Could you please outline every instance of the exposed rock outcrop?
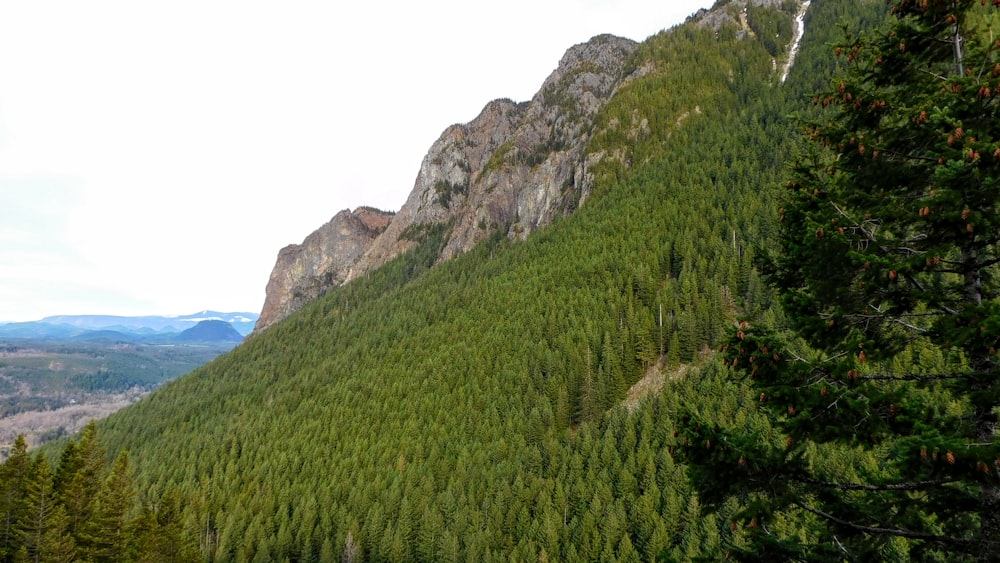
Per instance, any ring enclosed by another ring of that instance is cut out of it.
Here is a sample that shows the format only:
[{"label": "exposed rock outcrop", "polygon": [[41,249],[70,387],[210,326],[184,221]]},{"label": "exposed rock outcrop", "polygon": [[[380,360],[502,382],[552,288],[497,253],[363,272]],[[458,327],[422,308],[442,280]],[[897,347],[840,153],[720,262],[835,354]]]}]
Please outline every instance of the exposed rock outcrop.
[{"label": "exposed rock outcrop", "polygon": [[[710,9],[701,9],[691,16],[687,21],[695,21],[700,25],[712,28],[717,31],[728,25],[735,25],[741,29],[741,33],[750,34],[754,33],[748,22],[746,12],[748,6],[763,7],[785,10],[791,10],[788,0],[730,0],[724,3],[718,3]],[[795,0],[794,10],[799,10],[803,0]]]},{"label": "exposed rock outcrop", "polygon": [[425,156],[409,198],[384,233],[351,270],[350,279],[379,266],[414,244],[399,236],[413,224],[454,222],[441,258],[446,259],[468,250],[498,228],[512,237],[523,238],[558,215],[575,209],[589,193],[591,182],[587,175],[583,150],[591,132],[594,117],[622,81],[627,59],[637,45],[634,41],[609,35],[602,35],[570,48],[531,101],[518,104],[506,99],[491,101],[471,123],[448,127]]},{"label": "exposed rock outcrop", "polygon": [[471,122],[448,127],[426,154],[409,197],[397,214],[383,228],[358,230],[351,226],[351,216],[341,213],[300,244],[282,249],[267,288],[267,298],[256,331],[262,330],[324,292],[379,267],[417,243],[403,236],[417,226],[446,223],[452,225],[440,257],[443,261],[468,250],[499,229],[512,238],[523,238],[560,215],[573,211],[586,199],[592,186],[584,150],[592,132],[595,115],[625,80],[627,59],[639,44],[631,40],[604,34],[570,48],[530,102],[516,103],[507,99],[493,100]]},{"label": "exposed rock outcrop", "polygon": [[345,210],[338,213],[327,223],[312,233],[300,244],[293,244],[281,249],[267,285],[265,303],[253,332],[260,332],[305,304],[346,281],[349,268],[356,262],[387,227],[393,214],[370,208],[361,207],[353,211]]}]

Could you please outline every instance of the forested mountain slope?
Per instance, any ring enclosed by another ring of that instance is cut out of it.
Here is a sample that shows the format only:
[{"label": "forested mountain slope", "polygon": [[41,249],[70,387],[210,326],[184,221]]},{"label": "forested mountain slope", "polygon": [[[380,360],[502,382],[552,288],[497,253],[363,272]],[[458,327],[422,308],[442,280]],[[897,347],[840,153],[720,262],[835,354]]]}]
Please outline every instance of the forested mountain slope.
[{"label": "forested mountain slope", "polygon": [[[352,558],[381,561],[640,560],[723,556],[724,542],[740,542],[722,507],[722,514],[702,514],[683,465],[673,462],[677,406],[696,403],[724,424],[761,425],[748,407],[757,399],[713,365],[709,351],[737,312],[769,309],[769,296],[753,267],[755,249],[774,237],[776,186],[798,141],[787,115],[806,107],[805,95],[832,70],[828,48],[841,16],[876,19],[881,2],[813,0],[797,65],[783,85],[777,60],[785,51],[798,2],[756,2],[748,9],[718,3],[738,17],[715,26],[692,22],[652,37],[635,49],[626,70],[651,69],[618,91],[599,112],[586,152],[594,157],[594,188],[584,206],[521,242],[511,242],[500,230],[467,253],[434,267],[452,225],[444,223],[412,229],[416,247],[366,276],[331,291],[199,371],[173,382],[98,426],[111,454],[128,449],[142,499],[179,496],[188,537],[208,560],[307,561]],[[698,374],[679,379],[632,411],[618,407],[630,385],[662,361],[668,369],[697,362],[707,366]]]}]

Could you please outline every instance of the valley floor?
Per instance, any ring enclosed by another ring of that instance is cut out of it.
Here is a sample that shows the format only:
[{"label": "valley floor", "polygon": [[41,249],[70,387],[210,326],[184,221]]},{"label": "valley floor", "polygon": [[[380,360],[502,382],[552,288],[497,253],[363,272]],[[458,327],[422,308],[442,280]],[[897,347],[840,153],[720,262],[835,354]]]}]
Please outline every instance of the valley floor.
[{"label": "valley floor", "polygon": [[72,404],[51,410],[36,410],[21,412],[0,419],[0,455],[4,456],[19,434],[24,435],[29,447],[34,447],[51,440],[76,433],[81,430],[91,421],[103,418],[137,401],[146,392],[139,390],[111,395],[90,397],[84,402]]}]

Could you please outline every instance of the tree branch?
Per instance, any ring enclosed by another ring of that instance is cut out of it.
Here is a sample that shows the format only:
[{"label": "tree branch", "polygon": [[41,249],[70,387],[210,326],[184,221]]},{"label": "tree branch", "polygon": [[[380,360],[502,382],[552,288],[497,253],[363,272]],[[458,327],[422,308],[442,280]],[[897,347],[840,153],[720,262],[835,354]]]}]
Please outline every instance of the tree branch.
[{"label": "tree branch", "polygon": [[930,375],[920,375],[916,374],[898,375],[874,375],[860,376],[859,379],[869,381],[932,381],[950,379],[962,379],[974,376],[975,373],[965,373],[944,374]]},{"label": "tree branch", "polygon": [[796,479],[792,478],[800,482],[842,490],[875,491],[909,491],[922,490],[942,485],[957,482],[953,479],[917,482],[909,483],[894,483],[877,485],[873,485],[850,483],[840,483],[816,480],[817,479],[803,478]]},{"label": "tree branch", "polygon": [[1000,258],[993,258],[995,259],[988,260],[980,263],[978,266],[980,269],[989,267],[994,265],[998,263],[1000,263]]},{"label": "tree branch", "polygon": [[885,528],[862,525],[839,518],[802,502],[796,501],[795,504],[807,511],[840,525],[865,533],[875,535],[887,535],[914,539],[918,539],[950,544],[961,544],[965,545],[972,544],[973,540],[948,536],[943,536],[902,529],[892,528]]},{"label": "tree branch", "polygon": [[936,163],[937,159],[935,158],[922,156],[894,151],[890,149],[884,149],[883,152],[890,156],[896,156],[901,157],[906,160],[922,161],[930,163]]}]

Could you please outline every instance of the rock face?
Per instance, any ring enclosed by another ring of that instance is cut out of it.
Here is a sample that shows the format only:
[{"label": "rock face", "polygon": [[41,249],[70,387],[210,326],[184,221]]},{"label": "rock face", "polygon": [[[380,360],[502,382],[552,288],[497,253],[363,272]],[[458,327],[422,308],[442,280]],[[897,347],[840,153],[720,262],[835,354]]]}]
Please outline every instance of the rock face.
[{"label": "rock face", "polygon": [[588,174],[584,148],[591,135],[596,114],[620,85],[632,77],[624,76],[628,57],[639,44],[631,40],[604,34],[570,48],[530,102],[516,103],[505,98],[490,102],[472,122],[448,127],[426,154],[409,197],[395,216],[369,210],[343,211],[301,243],[281,249],[267,288],[267,297],[255,331],[261,331],[333,287],[379,267],[416,244],[403,235],[421,225],[448,224],[452,225],[439,260],[446,260],[468,250],[498,230],[517,240],[580,206],[590,192],[592,181]]},{"label": "rock face", "polygon": [[710,27],[717,31],[727,25],[736,25],[744,33],[753,33],[747,19],[747,6],[774,8],[789,11],[794,15],[794,10],[800,10],[804,0],[797,0],[790,6],[787,0],[731,0],[723,3],[718,2],[710,9],[701,9],[688,19],[697,21],[699,25]]},{"label": "rock face", "polygon": [[531,101],[518,104],[504,98],[490,102],[472,122],[447,128],[426,154],[408,199],[385,231],[351,270],[349,280],[378,267],[414,244],[400,236],[410,226],[452,222],[453,226],[441,258],[447,259],[466,251],[499,228],[513,238],[523,238],[558,215],[574,210],[588,196],[591,185],[583,153],[596,114],[622,82],[626,61],[638,43],[606,34],[570,48]]},{"label": "rock face", "polygon": [[327,223],[312,233],[300,244],[293,244],[281,249],[267,285],[265,302],[254,331],[259,332],[346,280],[348,270],[386,228],[394,214],[370,208],[359,208],[353,211],[345,210],[338,213]]}]

